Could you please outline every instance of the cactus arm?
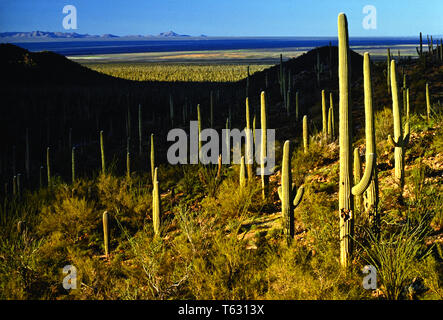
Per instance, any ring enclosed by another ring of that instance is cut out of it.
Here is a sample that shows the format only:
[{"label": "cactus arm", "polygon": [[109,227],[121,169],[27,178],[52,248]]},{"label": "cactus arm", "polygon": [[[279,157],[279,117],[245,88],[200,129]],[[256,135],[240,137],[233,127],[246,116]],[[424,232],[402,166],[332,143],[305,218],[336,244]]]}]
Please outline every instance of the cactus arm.
[{"label": "cactus arm", "polygon": [[397,142],[394,138],[393,139],[391,135],[388,135],[388,142],[394,147],[399,147],[400,145],[399,141],[398,140],[397,138]]},{"label": "cactus arm", "polygon": [[403,146],[405,147],[409,144],[410,134],[410,127],[408,119],[405,125],[405,130],[403,138]]},{"label": "cactus arm", "polygon": [[375,155],[376,154],[372,153],[367,155],[367,161],[364,173],[362,178],[358,184],[353,187],[352,188],[352,194],[357,196],[363,194],[364,191],[368,188],[372,178],[373,170],[375,163]]},{"label": "cactus arm", "polygon": [[281,201],[282,199],[283,201],[282,194],[282,188],[280,185],[277,190],[278,191],[278,195]]},{"label": "cactus arm", "polygon": [[293,202],[294,208],[297,208],[302,200],[304,193],[304,187],[303,185],[298,188],[298,189]]}]

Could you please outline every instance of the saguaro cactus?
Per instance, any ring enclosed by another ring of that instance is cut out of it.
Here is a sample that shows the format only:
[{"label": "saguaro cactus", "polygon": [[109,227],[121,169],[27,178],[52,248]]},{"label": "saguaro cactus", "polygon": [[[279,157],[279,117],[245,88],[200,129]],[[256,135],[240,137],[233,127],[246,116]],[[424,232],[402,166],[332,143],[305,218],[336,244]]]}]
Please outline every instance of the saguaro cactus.
[{"label": "saguaro cactus", "polygon": [[143,132],[142,125],[142,114],[141,105],[140,103],[138,107],[138,111],[139,129],[139,154],[141,157],[142,153],[142,130]]},{"label": "saguaro cactus", "polygon": [[105,254],[106,258],[109,258],[109,237],[108,218],[108,213],[106,210],[103,214],[103,219],[102,217],[103,223],[104,240],[104,244]]},{"label": "saguaro cactus", "polygon": [[198,104],[197,107],[198,126],[198,160],[199,162],[201,150],[202,149],[201,132],[202,128],[201,117],[200,108],[200,104]]},{"label": "saguaro cactus", "polygon": [[431,106],[429,90],[429,83],[426,83],[426,96],[427,118],[428,123],[430,122],[431,114]]},{"label": "saguaro cactus", "polygon": [[268,177],[265,173],[265,163],[267,155],[267,125],[266,102],[266,95],[263,90],[261,93],[261,169],[262,191],[262,199],[266,199],[268,183]]},{"label": "saguaro cactus", "polygon": [[173,129],[174,125],[174,107],[173,98],[171,94],[169,94],[169,100],[170,112],[170,116],[171,126]]},{"label": "saguaro cactus", "polygon": [[240,170],[239,177],[239,183],[241,188],[243,188],[246,184],[246,180],[245,163],[245,158],[243,155],[241,158]]},{"label": "saguaro cactus", "polygon": [[325,90],[322,90],[322,126],[322,130],[323,138],[326,138],[327,136],[327,116],[326,105]]},{"label": "saguaro cactus", "polygon": [[394,151],[395,163],[395,177],[400,184],[401,187],[403,187],[404,181],[404,150],[407,145],[409,141],[409,121],[406,121],[405,130],[403,135],[402,121],[400,113],[399,101],[398,96],[398,89],[396,75],[396,65],[394,59],[391,62],[391,81],[392,101],[394,129],[394,139],[389,134],[388,138],[389,142],[395,147]]},{"label": "saguaro cactus", "polygon": [[105,174],[106,173],[105,160],[104,141],[103,131],[100,131],[100,141],[101,155],[102,173],[103,174]]},{"label": "saguaro cactus", "polygon": [[340,262],[343,267],[347,267],[353,251],[354,219],[354,211],[353,196],[362,194],[368,187],[371,181],[374,163],[374,154],[366,154],[367,161],[364,174],[360,182],[356,185],[352,187],[353,178],[351,154],[350,149],[352,145],[352,115],[350,105],[350,97],[349,93],[350,85],[350,78],[349,61],[350,55],[349,48],[348,25],[345,13],[340,13],[338,17],[339,63],[339,91],[340,95],[339,104],[339,137],[340,151],[339,198],[340,236]]},{"label": "saguaro cactus", "polygon": [[290,87],[287,91],[286,102],[286,108],[287,116],[289,117],[291,112],[292,106],[292,94],[291,89]]},{"label": "saguaro cactus", "polygon": [[127,170],[126,170],[127,172],[126,173],[127,179],[130,179],[131,170],[130,167],[130,152],[127,152],[126,159],[126,164]]},{"label": "saguaro cactus", "polygon": [[155,171],[155,157],[154,140],[154,134],[151,134],[150,145],[151,146],[150,151],[150,157],[151,173],[152,183],[154,184],[155,179],[154,175]]},{"label": "saguaro cactus", "polygon": [[284,143],[282,165],[281,185],[278,189],[279,198],[281,199],[282,216],[284,223],[284,227],[286,235],[287,242],[289,245],[294,236],[294,209],[298,207],[302,199],[304,191],[304,186],[299,187],[297,191],[295,186],[292,182],[291,163],[291,158],[290,141],[288,140]]},{"label": "saguaro cactus", "polygon": [[26,128],[26,134],[25,139],[26,137],[25,146],[25,163],[26,177],[29,181],[30,177],[30,153],[29,148],[30,150],[29,135],[29,130],[30,129]]},{"label": "saguaro cactus", "polygon": [[299,93],[300,92],[296,91],[295,108],[295,114],[296,120],[298,123],[299,119]]},{"label": "saguaro cactus", "polygon": [[307,153],[309,148],[309,140],[308,123],[308,119],[306,114],[303,118],[303,137],[304,153]]},{"label": "saguaro cactus", "polygon": [[[213,128],[214,122],[213,124],[214,116],[214,95],[212,89],[210,92],[210,127]],[[248,77],[249,79],[249,75],[248,73]],[[249,71],[248,72],[249,74]]]},{"label": "saguaro cactus", "polygon": [[152,196],[153,202],[152,206],[153,216],[153,222],[154,234],[157,236],[161,235],[160,234],[160,217],[161,213],[160,196],[158,183],[157,176],[158,168],[155,168],[154,177]]},{"label": "saguaro cactus", "polygon": [[72,183],[76,182],[75,181],[76,176],[75,173],[75,152],[76,148],[74,147],[72,148],[71,157],[71,161],[72,177]]},{"label": "saguaro cactus", "polygon": [[48,187],[51,187],[52,183],[51,182],[51,174],[50,157],[50,149],[51,148],[47,147],[46,157],[47,167],[47,175],[48,183]]},{"label": "saguaro cactus", "polygon": [[390,48],[388,48],[387,51],[387,71],[386,75],[387,79],[387,84],[388,94],[391,94],[391,89],[390,80],[391,76],[390,75],[391,72],[390,67],[391,59]]},{"label": "saguaro cactus", "polygon": [[372,98],[372,86],[370,66],[370,57],[368,53],[364,53],[364,87],[365,109],[365,123],[366,145],[366,158],[367,164],[370,159],[367,157],[373,153],[374,162],[371,182],[365,193],[365,209],[368,213],[371,226],[376,235],[379,231],[379,226],[378,203],[379,199],[378,190],[378,175],[376,161],[376,144],[375,135],[374,112]]},{"label": "saguaro cactus", "polygon": [[332,139],[335,139],[335,119],[334,112],[333,95],[331,91],[330,96],[330,103],[331,121],[331,131]]},{"label": "saguaro cactus", "polygon": [[250,119],[250,115],[249,100],[247,96],[246,98],[246,148],[245,152],[246,158],[246,162],[247,174],[248,180],[252,180],[254,176],[253,173],[253,141],[250,141],[254,138],[251,134]]},{"label": "saguaro cactus", "polygon": [[[353,166],[354,173],[353,171],[354,177],[354,185],[356,185],[360,182],[361,178],[361,169],[362,169],[360,156],[359,152],[359,148],[355,148],[354,151],[354,168]],[[356,195],[354,198],[354,205],[356,210],[361,211],[362,207],[362,195]]]}]

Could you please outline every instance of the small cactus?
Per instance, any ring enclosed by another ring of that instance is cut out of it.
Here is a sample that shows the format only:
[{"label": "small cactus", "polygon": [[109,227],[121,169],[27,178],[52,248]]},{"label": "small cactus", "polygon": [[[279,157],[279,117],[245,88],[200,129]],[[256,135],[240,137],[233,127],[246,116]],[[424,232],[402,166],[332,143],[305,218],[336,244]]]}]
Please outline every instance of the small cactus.
[{"label": "small cactus", "polygon": [[151,148],[150,153],[150,158],[151,172],[151,176],[152,182],[154,185],[155,177],[154,178],[155,171],[155,157],[154,140],[154,134],[151,134],[150,144]]},{"label": "small cactus", "polygon": [[109,234],[108,217],[108,213],[106,210],[103,214],[103,219],[102,217],[103,223],[104,242],[105,255],[108,260],[109,256]]},{"label": "small cactus", "polygon": [[46,157],[47,167],[47,175],[48,183],[48,187],[51,187],[51,176],[50,155],[50,149],[51,148],[47,147]]},{"label": "small cactus", "polygon": [[281,201],[282,215],[286,237],[288,245],[290,244],[294,236],[294,209],[298,207],[302,199],[304,191],[304,186],[299,187],[297,191],[295,186],[292,182],[291,163],[291,157],[290,142],[291,141],[287,140],[284,145],[283,151],[282,168],[281,181],[281,185],[278,189],[278,194]]},{"label": "small cactus", "polygon": [[142,111],[140,103],[138,107],[138,111],[139,129],[139,154],[141,157],[142,153],[142,130],[143,132],[142,123]]},{"label": "small cactus", "polygon": [[309,149],[309,140],[308,123],[308,119],[306,114],[303,118],[303,139],[304,153],[307,153]]},{"label": "small cactus", "polygon": [[131,167],[130,160],[131,162],[130,156],[130,152],[127,152],[126,159],[126,166],[127,168],[126,173],[127,179],[130,179],[131,173]]},{"label": "small cactus", "polygon": [[239,177],[239,183],[241,188],[245,187],[246,183],[245,161],[245,157],[243,155],[241,158],[240,170]]},{"label": "small cactus", "polygon": [[103,132],[104,131],[100,131],[100,140],[101,158],[102,170],[102,174],[104,174],[106,173],[105,160],[104,140]]},{"label": "small cactus", "polygon": [[159,184],[157,179],[158,175],[157,177],[158,168],[155,168],[154,177],[152,196],[153,202],[152,206],[153,218],[153,222],[154,234],[157,236],[161,235],[160,234],[160,224],[161,208],[160,199]]},{"label": "small cactus", "polygon": [[74,147],[73,146],[71,153],[71,161],[72,177],[72,183],[76,182],[75,181],[76,176],[75,175],[75,152],[76,148]]},{"label": "small cactus", "polygon": [[426,83],[426,101],[427,119],[428,123],[430,122],[431,114],[431,104],[429,90],[429,85],[430,84]]}]

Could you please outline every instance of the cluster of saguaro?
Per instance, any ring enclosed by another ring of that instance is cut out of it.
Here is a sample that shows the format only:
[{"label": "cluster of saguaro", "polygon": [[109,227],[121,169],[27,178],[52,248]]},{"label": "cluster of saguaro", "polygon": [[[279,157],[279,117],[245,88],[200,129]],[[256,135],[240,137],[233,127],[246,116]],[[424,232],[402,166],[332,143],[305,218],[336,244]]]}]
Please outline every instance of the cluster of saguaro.
[{"label": "cluster of saguaro", "polygon": [[158,178],[158,168],[155,168],[154,173],[153,187],[152,196],[152,209],[153,215],[152,214],[153,223],[154,233],[157,237],[160,233],[160,219],[161,213],[160,196]]},{"label": "cluster of saguaro", "polygon": [[301,201],[304,193],[304,186],[299,186],[298,191],[292,181],[291,162],[291,158],[290,141],[286,141],[284,145],[283,151],[282,166],[281,185],[278,189],[278,194],[281,201],[281,205],[282,215],[287,242],[289,245],[292,240],[294,236],[294,209],[297,208]]},{"label": "cluster of saguaro", "polygon": [[[354,208],[353,197],[364,193],[369,186],[371,181],[376,159],[374,153],[366,153],[366,166],[363,176],[357,185],[352,186],[353,178],[351,149],[352,145],[352,115],[350,103],[350,71],[349,61],[350,56],[347,18],[345,14],[340,13],[338,17],[339,63],[339,137],[340,149],[339,198],[340,236],[340,262],[343,267],[347,267],[353,251],[354,223]],[[367,122],[372,113],[372,105],[365,108],[365,116]],[[366,52],[364,60],[369,60],[369,56]],[[366,143],[370,142],[368,138],[368,132],[366,132]]]},{"label": "cluster of saguaro", "polygon": [[437,40],[437,44],[435,50],[434,48],[433,37],[428,35],[427,36],[428,47],[428,51],[426,54],[423,50],[423,43],[422,34],[420,31],[420,46],[415,48],[425,68],[426,66],[426,61],[428,57],[430,58],[432,62],[443,62],[443,39]]},{"label": "cluster of saguaro", "polygon": [[409,120],[406,118],[405,131],[403,134],[402,119],[400,113],[399,101],[398,96],[398,90],[396,74],[396,65],[394,60],[391,61],[391,80],[392,102],[393,115],[394,129],[394,135],[393,139],[390,134],[388,137],[389,142],[393,145],[394,149],[395,166],[395,177],[401,186],[405,185],[404,184],[404,151],[409,141]]}]

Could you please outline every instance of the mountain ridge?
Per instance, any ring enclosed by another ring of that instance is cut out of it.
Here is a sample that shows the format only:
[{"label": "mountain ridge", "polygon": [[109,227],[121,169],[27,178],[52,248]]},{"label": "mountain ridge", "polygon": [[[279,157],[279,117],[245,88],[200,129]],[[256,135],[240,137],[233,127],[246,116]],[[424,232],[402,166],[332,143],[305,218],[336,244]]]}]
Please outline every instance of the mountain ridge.
[{"label": "mountain ridge", "polygon": [[[162,32],[157,35],[130,35],[120,36],[112,34],[95,35],[85,34],[81,34],[74,32],[57,32],[43,31],[35,30],[37,31],[23,32],[0,32],[0,38],[21,39],[88,39],[129,38],[135,38],[133,37],[142,38],[175,38],[192,37],[192,36],[183,34],[179,34],[171,30],[166,32]],[[207,37],[203,34],[202,34],[196,37]]]}]

